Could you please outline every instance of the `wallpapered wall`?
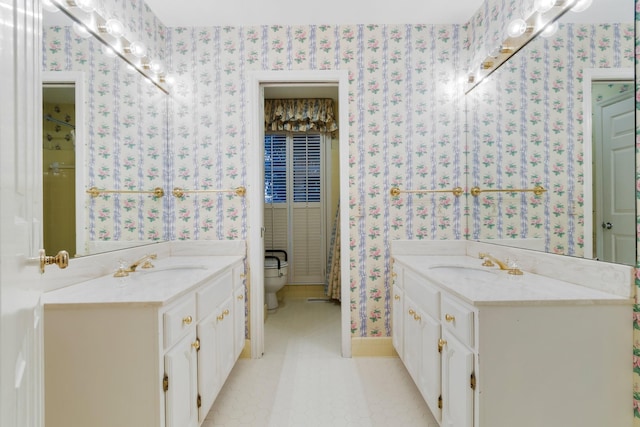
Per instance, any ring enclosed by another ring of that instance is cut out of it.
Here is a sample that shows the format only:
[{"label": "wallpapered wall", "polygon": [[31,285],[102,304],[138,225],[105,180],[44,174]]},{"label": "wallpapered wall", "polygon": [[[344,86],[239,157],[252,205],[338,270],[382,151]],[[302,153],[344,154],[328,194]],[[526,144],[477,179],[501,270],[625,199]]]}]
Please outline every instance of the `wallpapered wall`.
[{"label": "wallpapered wall", "polygon": [[[351,253],[351,278],[352,334],[360,336],[386,336],[390,334],[389,243],[391,239],[459,239],[462,234],[460,201],[450,194],[428,197],[389,197],[389,187],[412,188],[451,188],[462,184],[462,148],[464,144],[461,85],[463,32],[462,27],[447,25],[364,25],[286,26],[187,28],[171,28],[168,33],[171,67],[179,76],[173,98],[170,129],[173,158],[172,174],[177,185],[186,186],[205,183],[223,188],[238,186],[247,181],[246,152],[257,147],[247,139],[245,123],[255,119],[247,116],[245,78],[250,70],[322,70],[345,69],[349,71],[349,122],[339,126],[349,126],[351,232],[349,238]],[[178,203],[175,219],[176,238],[240,238],[244,236],[246,213],[241,199],[225,198],[214,203],[198,203],[195,199]],[[363,208],[363,217],[354,216],[356,204]]]},{"label": "wallpapered wall", "polygon": [[549,191],[539,196],[529,193],[512,194],[487,193],[471,199],[469,237],[474,239],[511,238],[541,238],[547,251],[562,254],[584,256],[583,197],[585,189],[583,179],[583,100],[582,77],[584,68],[608,68],[633,67],[633,23],[623,24],[581,25],[562,25],[556,34],[549,38],[538,37],[467,96],[470,134],[469,156],[471,183],[482,188],[530,188],[540,184]]}]

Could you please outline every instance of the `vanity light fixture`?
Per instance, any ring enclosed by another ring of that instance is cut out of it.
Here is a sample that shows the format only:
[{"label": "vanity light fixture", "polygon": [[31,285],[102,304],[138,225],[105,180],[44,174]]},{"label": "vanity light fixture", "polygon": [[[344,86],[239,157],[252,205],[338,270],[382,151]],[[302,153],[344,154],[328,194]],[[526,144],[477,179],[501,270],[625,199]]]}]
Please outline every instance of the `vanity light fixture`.
[{"label": "vanity light fixture", "polygon": [[165,93],[169,94],[168,85],[170,80],[166,72],[164,63],[157,58],[149,58],[148,49],[142,42],[130,40],[126,34],[126,27],[122,22],[114,18],[105,17],[100,11],[95,9],[94,4],[95,0],[42,0],[54,5],[74,22],[74,26],[78,32],[84,35],[83,27],[89,35],[93,35],[105,46],[103,50],[107,56],[114,54],[124,60],[127,64],[127,71],[134,70],[142,74],[149,83],[155,85]]},{"label": "vanity light fixture", "polygon": [[147,51],[146,47],[142,42],[138,41],[135,41],[131,43],[126,47],[125,48],[125,52],[131,53],[134,56],[138,58],[142,58],[146,56]]},{"label": "vanity light fixture", "polygon": [[554,35],[557,31],[559,27],[558,21],[554,21],[553,23],[547,24],[543,30],[540,34],[541,37],[550,37]]},{"label": "vanity light fixture", "polygon": [[507,32],[508,36],[512,38],[516,38],[520,37],[526,33],[527,31],[532,32],[535,27],[528,25],[527,21],[521,18],[517,18],[509,23],[507,28]]},{"label": "vanity light fixture", "polygon": [[164,70],[164,64],[159,60],[155,59],[149,62],[149,68],[153,73],[157,74],[161,74]]},{"label": "vanity light fixture", "polygon": [[581,11],[583,2],[590,4],[593,0],[532,0],[533,8],[521,18],[514,19],[504,29],[506,33],[503,40],[489,49],[485,57],[481,57],[476,69],[469,70],[465,92],[470,90],[481,82],[538,34],[540,34],[545,30],[544,36],[551,36],[557,27],[556,21],[572,7],[578,7]]},{"label": "vanity light fixture", "polygon": [[535,10],[539,13],[544,13],[552,9],[556,4],[556,0],[536,0],[534,4]]},{"label": "vanity light fixture", "polygon": [[115,38],[119,38],[124,36],[125,28],[123,24],[117,19],[112,18],[107,20],[103,26],[98,27],[99,31],[105,31],[109,34]]}]

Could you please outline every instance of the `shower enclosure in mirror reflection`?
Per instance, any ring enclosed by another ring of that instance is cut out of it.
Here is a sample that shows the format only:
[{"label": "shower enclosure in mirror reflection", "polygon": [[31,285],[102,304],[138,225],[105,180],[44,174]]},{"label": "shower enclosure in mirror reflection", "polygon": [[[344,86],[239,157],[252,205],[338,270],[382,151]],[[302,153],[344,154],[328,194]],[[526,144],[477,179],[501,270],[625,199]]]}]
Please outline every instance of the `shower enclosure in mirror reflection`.
[{"label": "shower enclosure in mirror reflection", "polygon": [[[609,159],[623,159],[627,161],[626,169],[613,178],[602,181],[603,161],[592,140],[594,130],[590,116],[592,108],[609,103],[601,94],[583,86],[585,76],[598,70],[609,70],[615,78],[595,79],[617,93],[615,99],[628,98],[633,92],[634,41],[633,2],[629,0],[616,0],[612,2],[593,2],[611,10],[623,10],[623,14],[602,13],[597,9],[586,15],[569,12],[561,18],[558,31],[549,37],[536,37],[467,95],[468,153],[468,188],[479,187],[482,191],[476,196],[468,196],[468,238],[542,250],[553,253],[599,259],[629,264],[635,264],[635,147],[609,152]],[[617,231],[622,231],[624,220],[612,220],[595,208],[610,199],[609,210],[625,210],[634,219],[630,229],[613,238],[607,232],[608,222]],[[634,136],[634,111],[610,113],[608,131]],[[542,185],[544,192],[496,192],[491,190],[532,189]],[[610,189],[612,179],[618,186]]]},{"label": "shower enclosure in mirror reflection", "polygon": [[[44,237],[48,250],[66,249],[73,255],[85,255],[160,241],[167,238],[162,218],[171,195],[161,197],[147,192],[159,187],[167,191],[165,174],[168,145],[167,138],[167,95],[136,71],[131,69],[121,58],[110,55],[101,42],[91,37],[86,38],[76,33],[69,18],[60,13],[45,12],[43,23],[43,96],[51,91],[46,87],[65,85],[69,92],[68,99],[82,99],[80,106],[61,100],[44,100],[43,108],[44,203],[59,210],[45,210],[45,223],[50,222],[52,227],[44,229]],[[75,210],[75,251],[68,243],[58,244],[52,238],[73,241],[71,219]],[[75,171],[75,183],[64,190],[50,184],[57,184],[70,177]],[[86,192],[92,187],[106,191],[96,196]],[[67,205],[75,198],[75,208]],[[65,125],[68,119],[75,129]]]}]

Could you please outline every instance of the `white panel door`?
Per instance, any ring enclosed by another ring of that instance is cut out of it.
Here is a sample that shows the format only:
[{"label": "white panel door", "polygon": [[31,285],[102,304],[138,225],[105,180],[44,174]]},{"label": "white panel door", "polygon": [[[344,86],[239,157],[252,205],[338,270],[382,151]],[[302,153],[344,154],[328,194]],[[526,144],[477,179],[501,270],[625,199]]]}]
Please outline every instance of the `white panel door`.
[{"label": "white panel door", "polygon": [[39,0],[0,0],[0,95],[0,140],[2,144],[0,160],[0,347],[2,354],[0,358],[0,425],[27,427],[44,425],[42,308],[40,304],[40,276],[37,266],[27,262],[27,258],[36,256],[41,245],[42,185],[40,170],[41,162],[42,121],[41,116],[41,16]]},{"label": "white panel door", "polygon": [[217,317],[218,313],[214,312],[197,325],[197,335],[200,342],[200,347],[198,353],[198,393],[201,399],[201,406],[199,409],[199,417],[200,421],[204,420],[219,391],[222,386],[220,371],[219,352],[217,346],[218,336]]},{"label": "white panel door", "polygon": [[442,419],[441,426],[452,427],[473,427],[473,406],[474,398],[470,380],[473,372],[474,360],[473,352],[466,347],[444,329],[441,336],[445,342],[442,351]]},{"label": "white panel door", "polygon": [[421,353],[418,384],[418,387],[436,419],[439,420],[441,415],[438,405],[438,400],[441,393],[441,355],[438,349],[438,344],[440,337],[441,330],[440,323],[427,314],[423,312],[419,314],[421,330]]},{"label": "white panel door", "polygon": [[635,210],[636,206],[635,189],[635,109],[633,96],[603,107],[601,113],[602,139],[598,141],[597,145],[602,161],[601,171],[596,174],[599,178],[596,183],[598,207],[596,229],[600,238],[596,240],[602,244],[597,245],[599,251],[598,256],[601,260],[631,265],[635,265],[636,240],[636,223]]},{"label": "white panel door", "polygon": [[400,358],[404,361],[404,326],[403,328],[404,320],[403,306],[404,300],[403,290],[394,284],[393,287],[393,293],[392,322],[392,339],[393,345]]},{"label": "white panel door", "polygon": [[165,371],[168,381],[168,388],[165,395],[166,427],[195,427],[199,426],[197,404],[197,352],[193,345],[196,341],[196,332],[192,331],[170,350],[165,355]]}]

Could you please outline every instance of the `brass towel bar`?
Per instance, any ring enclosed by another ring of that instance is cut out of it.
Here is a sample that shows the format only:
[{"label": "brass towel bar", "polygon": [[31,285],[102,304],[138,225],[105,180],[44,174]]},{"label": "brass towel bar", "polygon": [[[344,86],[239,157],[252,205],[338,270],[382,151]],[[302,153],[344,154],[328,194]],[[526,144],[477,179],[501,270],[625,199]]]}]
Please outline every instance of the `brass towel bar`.
[{"label": "brass towel bar", "polygon": [[156,187],[155,189],[150,191],[128,190],[101,190],[96,187],[92,187],[85,191],[92,196],[91,197],[95,198],[102,194],[112,194],[116,193],[129,194],[151,194],[155,197],[160,198],[164,196],[164,191],[161,187]]},{"label": "brass towel bar", "polygon": [[189,193],[204,193],[227,192],[234,193],[238,196],[243,197],[246,195],[246,188],[242,186],[232,189],[208,190],[185,190],[178,187],[174,188],[172,194],[177,198],[181,198],[185,195]]},{"label": "brass towel bar", "polygon": [[475,197],[479,196],[482,192],[505,192],[509,193],[524,192],[532,192],[538,196],[542,194],[547,191],[543,186],[538,185],[531,189],[487,189],[483,190],[476,186],[470,189],[470,194]]},{"label": "brass towel bar", "polygon": [[456,187],[450,190],[401,190],[396,187],[391,187],[390,193],[392,197],[396,197],[403,193],[414,193],[418,194],[433,193],[447,193],[451,192],[455,197],[461,196],[464,192],[462,187]]}]

